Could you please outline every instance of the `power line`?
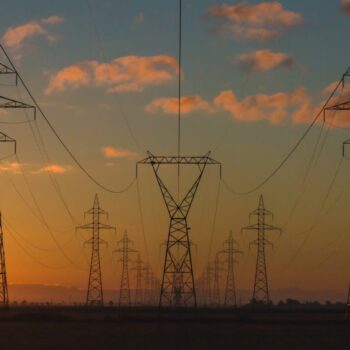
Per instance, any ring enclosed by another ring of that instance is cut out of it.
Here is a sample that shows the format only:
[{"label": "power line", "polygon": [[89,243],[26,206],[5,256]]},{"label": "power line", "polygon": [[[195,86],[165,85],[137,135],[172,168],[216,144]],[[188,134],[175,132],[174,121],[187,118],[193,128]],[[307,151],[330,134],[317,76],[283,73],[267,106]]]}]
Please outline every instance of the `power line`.
[{"label": "power line", "polygon": [[226,183],[224,179],[221,179],[226,189],[233,194],[238,195],[246,195],[251,194],[255,192],[262,187],[272,179],[283,167],[286,164],[308,135],[324,111],[328,104],[334,96],[338,89],[343,83],[345,75],[345,73],[323,105],[321,109],[314,118],[311,123],[296,143],[283,159],[277,167],[260,183],[248,191],[244,191],[240,192],[233,189]]},{"label": "power line", "polygon": [[11,59],[8,55],[1,43],[0,47],[10,64],[12,68],[16,73],[20,81],[36,107],[44,119],[51,130],[62,146],[74,162],[89,179],[99,187],[104,190],[111,193],[115,194],[119,194],[124,193],[130,189],[134,183],[136,179],[134,178],[126,187],[122,189],[117,191],[109,188],[105,186],[93,177],[90,173],[81,163],[75,156],[73,153],[63,140],[55,129],[38,103],[29,89],[19,72],[18,72]]}]

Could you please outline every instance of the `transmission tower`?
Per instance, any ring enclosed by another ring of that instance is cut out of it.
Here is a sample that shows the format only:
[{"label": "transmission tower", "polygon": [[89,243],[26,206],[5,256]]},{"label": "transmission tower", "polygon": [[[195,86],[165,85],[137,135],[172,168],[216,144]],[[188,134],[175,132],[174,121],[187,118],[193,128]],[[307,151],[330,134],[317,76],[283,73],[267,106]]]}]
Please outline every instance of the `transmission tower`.
[{"label": "transmission tower", "polygon": [[235,249],[235,244],[238,243],[234,240],[232,231],[230,231],[228,239],[224,243],[224,249],[219,253],[227,257],[225,261],[227,268],[226,285],[225,290],[224,305],[227,307],[237,307],[236,287],[235,283],[234,264],[237,262],[235,258],[235,254],[239,254],[243,253],[239,250]]},{"label": "transmission tower", "polygon": [[119,302],[119,306],[131,306],[130,288],[129,275],[129,253],[136,253],[137,251],[131,248],[132,242],[128,237],[127,231],[125,231],[122,240],[119,241],[118,244],[120,247],[113,252],[118,253],[122,254],[121,260],[122,264],[122,269],[120,289]]},{"label": "transmission tower", "polygon": [[144,301],[145,305],[151,305],[152,303],[152,284],[151,282],[152,270],[148,262],[144,266],[143,270],[144,272]]},{"label": "transmission tower", "polygon": [[213,294],[213,299],[212,304],[217,307],[221,306],[220,305],[220,272],[224,271],[221,265],[220,256],[218,252],[215,257],[214,264],[214,275]]},{"label": "transmission tower", "polygon": [[[158,157],[148,152],[149,157],[137,164],[148,164],[152,166],[155,175],[166,205],[170,219],[167,244],[166,248],[164,265],[160,296],[160,306],[196,306],[196,296],[192,263],[191,245],[189,235],[189,229],[187,221],[188,215],[200,183],[205,169],[207,165],[218,165],[221,164],[211,158],[209,153],[203,157]],[[195,181],[186,194],[181,200],[176,200],[170,192],[161,177],[159,172],[162,165],[194,165],[198,167],[199,173]]]},{"label": "transmission tower", "polygon": [[135,262],[135,267],[132,268],[133,272],[134,270],[136,274],[136,279],[135,298],[135,305],[140,307],[143,303],[143,292],[142,288],[143,270],[143,260],[142,262],[140,253],[137,253],[137,258]]},{"label": "transmission tower", "polygon": [[2,222],[1,211],[0,213],[0,305],[3,306],[7,306],[9,301],[8,296],[7,276],[6,272],[5,255],[3,236]]},{"label": "transmission tower", "polygon": [[86,301],[86,306],[103,306],[103,296],[102,279],[100,257],[100,245],[107,243],[100,238],[100,230],[108,230],[112,229],[115,230],[115,227],[114,227],[101,223],[101,216],[106,215],[108,218],[108,213],[102,209],[100,207],[98,195],[96,193],[94,201],[93,208],[84,213],[92,216],[92,222],[78,227],[75,229],[79,230],[83,229],[85,230],[89,230],[92,232],[92,236],[86,243],[91,245],[91,257],[90,268]]},{"label": "transmission tower", "polygon": [[254,286],[253,297],[252,301],[262,303],[269,304],[270,300],[269,293],[267,270],[266,262],[265,249],[267,245],[273,245],[265,237],[265,233],[268,231],[279,231],[281,234],[282,230],[281,229],[270,225],[266,223],[266,217],[270,216],[273,217],[273,214],[264,207],[264,200],[261,194],[259,201],[259,205],[258,209],[252,212],[250,216],[257,216],[257,223],[253,225],[245,227],[241,230],[250,230],[257,231],[258,238],[251,243],[251,245],[257,245],[257,255],[255,277]]}]

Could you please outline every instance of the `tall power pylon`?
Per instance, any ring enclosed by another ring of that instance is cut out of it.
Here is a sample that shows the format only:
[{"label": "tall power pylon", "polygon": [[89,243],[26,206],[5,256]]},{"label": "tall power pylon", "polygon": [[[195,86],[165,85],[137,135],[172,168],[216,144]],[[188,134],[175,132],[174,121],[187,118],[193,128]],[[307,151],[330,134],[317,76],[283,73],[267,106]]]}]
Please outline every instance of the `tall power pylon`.
[{"label": "tall power pylon", "polygon": [[91,256],[90,269],[88,283],[88,287],[86,301],[86,306],[103,306],[103,295],[102,278],[100,258],[100,245],[106,243],[105,241],[100,238],[100,230],[108,230],[112,229],[115,230],[115,227],[110,226],[106,224],[101,223],[101,216],[108,216],[107,212],[100,208],[100,205],[98,196],[96,193],[94,201],[93,208],[84,213],[92,216],[92,222],[75,228],[78,230],[82,229],[86,230],[90,230],[92,233],[92,237],[86,241],[87,244],[91,244]]},{"label": "tall power pylon", "polygon": [[137,253],[137,258],[135,262],[135,266],[131,270],[135,271],[136,277],[135,297],[135,305],[140,307],[143,303],[143,292],[142,288],[143,270],[143,261],[142,261],[140,253]]},{"label": "tall power pylon", "polygon": [[[189,235],[189,229],[187,219],[205,169],[207,165],[220,165],[220,163],[210,158],[210,152],[202,157],[184,157],[180,156],[174,157],[162,157],[156,156],[148,152],[149,157],[137,164],[148,164],[152,166],[155,175],[166,205],[170,220],[161,287],[159,306],[195,306],[197,305],[192,262],[191,245]],[[194,165],[198,167],[199,173],[193,184],[182,199],[176,200],[165,184],[160,175],[160,169],[162,165],[175,165],[178,167],[183,166]]]},{"label": "tall power pylon", "polygon": [[113,252],[117,253],[121,253],[122,270],[120,287],[119,302],[119,306],[131,306],[130,286],[129,275],[129,253],[136,253],[137,251],[131,248],[132,242],[128,237],[127,231],[125,231],[122,240],[119,241],[118,244],[120,247]]},{"label": "tall power pylon", "polygon": [[2,222],[1,211],[0,213],[0,305],[3,306],[7,306],[9,301],[8,296],[7,273],[6,275],[6,272],[5,255],[4,244],[3,235]]},{"label": "tall power pylon", "polygon": [[265,238],[265,233],[268,231],[276,231],[283,232],[280,228],[270,225],[266,223],[266,217],[270,216],[273,217],[273,214],[264,207],[264,200],[262,194],[259,200],[259,204],[258,209],[252,212],[249,216],[257,216],[257,223],[253,225],[242,228],[242,230],[250,230],[257,231],[258,238],[251,243],[251,245],[257,245],[257,255],[255,276],[253,296],[253,302],[259,302],[269,304],[270,300],[268,282],[267,269],[265,251],[265,247],[273,244]]},{"label": "tall power pylon", "polygon": [[227,266],[227,271],[225,291],[224,302],[225,307],[237,307],[236,286],[235,280],[234,265],[236,262],[235,255],[243,253],[235,248],[235,244],[237,243],[234,239],[232,230],[230,231],[228,239],[224,243],[224,249],[220,251],[220,254],[227,256],[225,262]]}]

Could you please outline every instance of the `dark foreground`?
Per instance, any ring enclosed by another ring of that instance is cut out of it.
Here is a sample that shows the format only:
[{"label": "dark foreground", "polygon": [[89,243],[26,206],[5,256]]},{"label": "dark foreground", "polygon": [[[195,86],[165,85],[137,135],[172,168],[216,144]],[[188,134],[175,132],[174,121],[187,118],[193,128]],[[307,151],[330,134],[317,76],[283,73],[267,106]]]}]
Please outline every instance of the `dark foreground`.
[{"label": "dark foreground", "polygon": [[313,310],[238,310],[234,311],[220,310],[179,311],[137,310],[121,310],[109,308],[91,311],[83,308],[51,307],[31,308],[27,307],[0,311],[0,349],[149,349],[197,349],[201,350],[210,349],[222,349],[305,350],[325,350],[350,349],[350,324],[344,318],[344,312],[339,311]]}]

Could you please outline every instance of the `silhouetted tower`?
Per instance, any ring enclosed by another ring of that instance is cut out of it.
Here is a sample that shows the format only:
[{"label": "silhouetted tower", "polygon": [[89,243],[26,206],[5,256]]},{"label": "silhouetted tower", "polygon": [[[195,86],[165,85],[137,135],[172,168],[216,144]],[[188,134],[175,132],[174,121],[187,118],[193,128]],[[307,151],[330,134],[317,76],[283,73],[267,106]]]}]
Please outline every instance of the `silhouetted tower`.
[{"label": "silhouetted tower", "polygon": [[225,261],[227,268],[226,285],[225,289],[224,304],[227,307],[236,307],[237,305],[236,289],[234,269],[234,264],[236,263],[235,254],[239,254],[243,253],[235,248],[236,241],[234,240],[232,231],[230,231],[228,239],[224,243],[224,249],[219,253],[227,257]]},{"label": "silhouetted tower", "polygon": [[7,306],[9,301],[8,296],[7,273],[6,275],[5,253],[4,247],[3,234],[2,222],[1,211],[0,213],[0,305],[3,306]]},{"label": "silhouetted tower", "polygon": [[213,297],[212,304],[217,307],[220,306],[220,272],[224,271],[223,270],[220,259],[219,253],[217,253],[215,257],[214,264],[214,276],[213,293]]},{"label": "silhouetted tower", "polygon": [[144,302],[146,305],[150,305],[151,303],[151,268],[148,262],[144,266],[143,270],[144,272]]},{"label": "silhouetted tower", "polygon": [[132,242],[128,237],[127,231],[125,231],[122,240],[119,241],[118,244],[120,247],[113,252],[118,253],[122,254],[121,260],[122,264],[122,269],[120,289],[119,302],[119,306],[131,306],[130,288],[129,275],[129,253],[136,253],[137,251],[131,248]]},{"label": "silhouetted tower", "polygon": [[266,217],[270,216],[273,217],[273,214],[264,207],[264,202],[262,194],[259,200],[259,205],[258,209],[252,212],[249,216],[257,216],[257,223],[253,225],[245,227],[241,230],[250,230],[257,231],[258,238],[251,243],[251,245],[257,245],[257,256],[255,278],[254,285],[253,298],[253,302],[260,302],[268,304],[270,300],[269,296],[269,292],[267,271],[265,251],[265,247],[273,244],[265,238],[265,233],[268,231],[279,231],[281,234],[282,230],[281,229],[270,225],[266,223]]},{"label": "silhouetted tower", "polygon": [[132,270],[136,271],[136,278],[135,297],[135,305],[140,307],[143,303],[143,292],[142,288],[143,270],[143,261],[141,260],[141,256],[138,252],[137,257],[137,258],[135,262],[135,266]]},{"label": "silhouetted tower", "polygon": [[115,227],[110,226],[106,224],[101,223],[101,216],[107,216],[108,218],[108,213],[102,209],[100,207],[98,195],[96,193],[94,201],[93,208],[86,212],[85,211],[85,215],[92,215],[92,222],[78,227],[76,229],[80,229],[91,230],[92,236],[86,243],[91,245],[91,258],[86,303],[86,305],[91,306],[103,306],[103,294],[102,279],[100,257],[100,245],[107,243],[100,238],[100,230],[108,230],[112,229],[115,230]]},{"label": "silhouetted tower", "polygon": [[213,266],[209,263],[208,263],[205,269],[204,276],[204,301],[204,305],[210,305],[212,302],[212,279],[214,270]]}]

